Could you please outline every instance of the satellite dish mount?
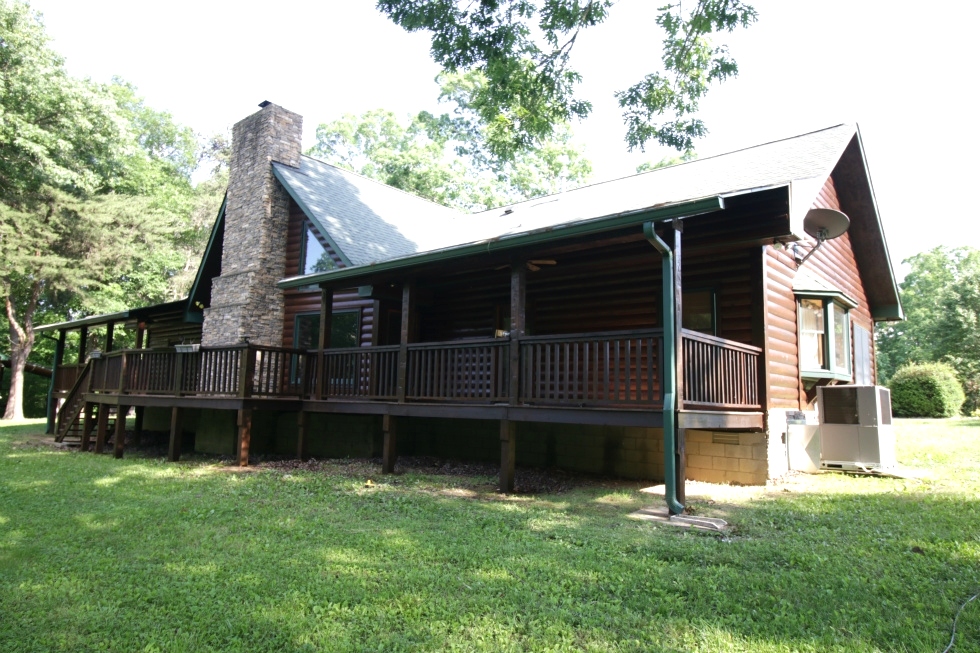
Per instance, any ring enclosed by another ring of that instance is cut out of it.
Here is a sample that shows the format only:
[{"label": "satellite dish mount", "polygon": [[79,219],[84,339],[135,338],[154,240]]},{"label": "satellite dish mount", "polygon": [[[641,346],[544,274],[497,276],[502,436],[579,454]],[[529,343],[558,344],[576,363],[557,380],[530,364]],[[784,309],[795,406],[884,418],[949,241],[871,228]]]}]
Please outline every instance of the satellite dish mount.
[{"label": "satellite dish mount", "polygon": [[842,212],[834,209],[818,208],[809,210],[804,219],[803,228],[806,233],[817,240],[817,244],[810,249],[802,258],[798,243],[793,243],[793,250],[797,263],[798,268],[802,266],[810,256],[814,254],[826,240],[832,240],[844,234],[849,229],[850,219]]}]

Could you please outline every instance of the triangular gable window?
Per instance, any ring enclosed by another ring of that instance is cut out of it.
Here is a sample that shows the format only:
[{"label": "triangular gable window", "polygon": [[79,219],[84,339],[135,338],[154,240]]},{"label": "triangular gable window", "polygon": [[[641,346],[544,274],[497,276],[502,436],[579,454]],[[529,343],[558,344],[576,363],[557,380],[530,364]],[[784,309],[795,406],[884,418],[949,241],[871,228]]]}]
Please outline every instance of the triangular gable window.
[{"label": "triangular gable window", "polygon": [[306,221],[301,252],[299,274],[301,275],[325,272],[336,268],[337,264],[314,228],[310,223]]}]

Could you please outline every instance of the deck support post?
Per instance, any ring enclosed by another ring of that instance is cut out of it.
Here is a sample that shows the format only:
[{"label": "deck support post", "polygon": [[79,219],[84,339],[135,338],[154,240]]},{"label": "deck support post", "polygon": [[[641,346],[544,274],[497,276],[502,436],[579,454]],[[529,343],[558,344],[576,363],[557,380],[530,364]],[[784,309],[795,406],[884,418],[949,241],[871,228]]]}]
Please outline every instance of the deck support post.
[{"label": "deck support post", "polygon": [[109,405],[105,404],[99,404],[98,409],[96,439],[94,451],[97,454],[103,454],[107,437]]},{"label": "deck support post", "polygon": [[382,471],[383,474],[393,474],[397,458],[397,419],[389,414],[383,415],[383,429],[384,437]]},{"label": "deck support post", "polygon": [[510,331],[509,336],[510,340],[509,363],[510,376],[509,381],[510,405],[517,405],[520,401],[520,380],[521,376],[520,361],[520,345],[526,329],[526,280],[527,268],[524,260],[512,262],[511,269]]},{"label": "deck support post", "polygon": [[238,443],[237,450],[239,467],[248,467],[249,451],[252,425],[253,409],[249,407],[238,410],[238,417],[237,421],[238,431]]},{"label": "deck support post", "polygon": [[135,420],[134,427],[133,444],[136,446],[140,446],[141,444],[145,407],[143,406],[135,406]]},{"label": "deck support post", "polygon": [[90,448],[90,438],[95,425],[95,404],[90,402],[86,402],[84,410],[84,414],[80,444],[80,451],[87,452]]},{"label": "deck support post", "polygon": [[175,462],[179,461],[181,453],[183,429],[182,424],[182,413],[181,408],[174,406],[171,413],[170,440],[169,438],[168,461]]},{"label": "deck support post", "polygon": [[306,411],[300,410],[297,415],[297,458],[301,461],[305,462],[308,458],[307,449],[307,421],[308,417]]},{"label": "deck support post", "polygon": [[330,345],[330,336],[332,329],[333,288],[321,288],[320,327],[318,337],[318,357],[315,399],[320,400],[328,396],[326,387],[329,377],[326,371],[326,360],[325,351]]},{"label": "deck support post", "polygon": [[114,458],[119,459],[123,458],[125,439],[125,424],[126,416],[129,410],[129,406],[119,405],[117,408],[117,413],[113,438],[113,454]]},{"label": "deck support post", "polygon": [[145,331],[146,329],[146,323],[140,320],[137,325],[135,344],[135,349],[143,349]]},{"label": "deck support post", "polygon": [[500,420],[501,463],[499,477],[499,491],[506,494],[513,493],[515,484],[516,442],[516,422],[509,420]]},{"label": "deck support post", "polygon": [[115,322],[108,322],[106,326],[105,344],[104,351],[106,353],[113,351],[114,330]]}]

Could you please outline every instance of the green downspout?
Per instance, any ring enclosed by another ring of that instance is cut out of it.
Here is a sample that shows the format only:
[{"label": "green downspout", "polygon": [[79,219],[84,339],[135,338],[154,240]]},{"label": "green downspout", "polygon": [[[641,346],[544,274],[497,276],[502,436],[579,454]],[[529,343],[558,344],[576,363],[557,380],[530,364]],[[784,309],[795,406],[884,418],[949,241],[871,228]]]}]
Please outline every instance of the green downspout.
[{"label": "green downspout", "polygon": [[664,463],[665,473],[665,498],[669,512],[674,515],[684,512],[684,505],[679,502],[677,496],[676,439],[676,366],[673,253],[669,246],[656,234],[653,222],[645,222],[643,228],[645,237],[658,251],[662,256],[662,316],[664,363],[662,367],[664,392],[663,397]]}]

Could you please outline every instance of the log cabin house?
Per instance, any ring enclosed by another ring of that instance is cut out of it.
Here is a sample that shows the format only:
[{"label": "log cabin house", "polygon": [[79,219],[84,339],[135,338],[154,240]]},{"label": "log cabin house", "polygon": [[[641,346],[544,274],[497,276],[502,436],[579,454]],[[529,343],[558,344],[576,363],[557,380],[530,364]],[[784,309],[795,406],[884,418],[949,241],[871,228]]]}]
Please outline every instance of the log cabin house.
[{"label": "log cabin house", "polygon": [[[83,449],[124,451],[123,419],[110,428],[114,415],[136,410],[136,438],[145,429],[168,431],[172,461],[185,449],[234,455],[243,466],[255,452],[324,457],[381,455],[384,473],[393,472],[398,453],[500,461],[500,490],[513,490],[515,465],[550,466],[666,482],[668,507],[683,510],[685,479],[758,485],[786,471],[786,414],[809,409],[821,383],[875,383],[874,322],[903,317],[858,129],[845,125],[467,216],[301,154],[302,117],[268,102],[258,111],[235,125],[229,186],[189,298],[183,301],[40,327],[59,334],[49,423],[59,439],[75,432]],[[847,233],[820,246],[802,230],[804,218],[812,208],[836,209],[851,217]],[[135,328],[135,349],[113,349],[114,325]],[[105,347],[99,353],[84,351],[89,328],[105,333]],[[69,357],[66,342],[80,343]]]}]

